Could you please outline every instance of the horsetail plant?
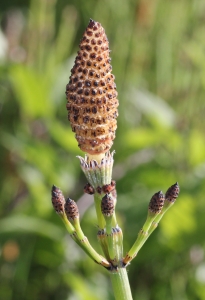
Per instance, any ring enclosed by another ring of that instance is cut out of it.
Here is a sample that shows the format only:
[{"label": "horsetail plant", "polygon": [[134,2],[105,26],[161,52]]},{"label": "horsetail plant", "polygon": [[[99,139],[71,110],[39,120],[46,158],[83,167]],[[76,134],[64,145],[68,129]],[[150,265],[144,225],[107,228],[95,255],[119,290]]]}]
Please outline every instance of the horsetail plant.
[{"label": "horsetail plant", "polygon": [[98,228],[97,238],[102,249],[104,256],[97,253],[90,244],[87,238],[84,234],[81,228],[78,208],[76,202],[68,197],[67,201],[58,187],[52,186],[52,199],[53,207],[64,223],[71,237],[88,255],[92,260],[107,269],[108,273],[110,273],[115,299],[120,300],[131,300],[132,296],[128,278],[126,268],[139,251],[150,235],[155,229],[165,213],[174,203],[179,193],[179,187],[178,183],[171,186],[164,195],[161,191],[154,194],[151,199],[149,204],[147,218],[133,245],[124,257],[123,252],[123,236],[121,228],[118,225],[115,211],[117,200],[117,195],[115,185],[115,181],[112,180],[113,159],[114,151],[110,152],[115,136],[115,132],[117,128],[117,120],[118,112],[117,108],[119,104],[117,97],[116,85],[114,81],[115,78],[111,71],[109,43],[104,30],[100,23],[90,20],[79,45],[80,49],[71,72],[70,80],[66,87],[68,118],[81,150],[86,153],[84,158],[79,157],[81,167],[88,182],[84,188],[84,192],[93,195],[97,218]]}]

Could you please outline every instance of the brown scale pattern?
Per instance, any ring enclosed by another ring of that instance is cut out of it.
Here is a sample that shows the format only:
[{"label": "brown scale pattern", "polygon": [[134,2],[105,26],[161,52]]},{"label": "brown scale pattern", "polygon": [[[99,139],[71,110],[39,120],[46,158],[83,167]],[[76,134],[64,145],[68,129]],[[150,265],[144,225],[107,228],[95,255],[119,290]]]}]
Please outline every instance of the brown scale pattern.
[{"label": "brown scale pattern", "polygon": [[59,188],[54,185],[53,185],[51,193],[52,197],[52,203],[54,208],[57,213],[64,213],[64,209],[65,199],[63,195],[61,190]]},{"label": "brown scale pattern", "polygon": [[79,147],[83,151],[93,155],[104,153],[110,149],[113,143],[117,126],[117,120],[118,112],[117,108],[119,104],[117,98],[116,85],[114,81],[115,76],[111,74],[112,68],[110,64],[109,49],[109,43],[104,30],[100,23],[90,20],[79,46],[80,48],[71,72],[70,80],[66,87],[68,118],[70,122],[73,132],[75,132]]},{"label": "brown scale pattern", "polygon": [[180,190],[178,183],[176,182],[175,184],[170,187],[169,188],[167,191],[165,195],[165,199],[170,202],[175,202],[179,194]]},{"label": "brown scale pattern", "polygon": [[79,211],[77,205],[75,201],[69,198],[68,197],[65,203],[65,212],[67,216],[67,217],[69,220],[73,220],[77,218],[79,218]]},{"label": "brown scale pattern", "polygon": [[152,197],[149,204],[149,210],[154,213],[157,214],[155,213],[160,213],[163,207],[165,199],[164,194],[160,191],[156,193],[152,196]]},{"label": "brown scale pattern", "polygon": [[91,195],[95,193],[95,191],[93,187],[88,183],[84,186],[84,192]]},{"label": "brown scale pattern", "polygon": [[115,205],[112,197],[111,197],[107,194],[102,198],[101,205],[101,210],[104,216],[108,216],[108,217],[113,215],[115,207]]}]

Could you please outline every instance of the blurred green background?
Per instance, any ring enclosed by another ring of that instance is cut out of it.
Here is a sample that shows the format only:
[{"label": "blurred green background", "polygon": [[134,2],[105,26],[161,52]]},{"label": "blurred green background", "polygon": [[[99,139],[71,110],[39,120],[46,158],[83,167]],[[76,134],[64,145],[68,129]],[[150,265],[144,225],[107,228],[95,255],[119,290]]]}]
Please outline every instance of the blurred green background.
[{"label": "blurred green background", "polygon": [[52,208],[50,197],[51,186],[55,184],[61,188],[65,195],[77,200],[81,213],[83,230],[96,250],[101,251],[96,238],[96,221],[91,196],[83,196],[83,188],[86,182],[76,155],[82,155],[67,120],[65,90],[81,37],[91,17],[104,27],[110,42],[113,71],[115,75],[120,103],[117,136],[113,147],[116,151],[115,158],[114,178],[117,182],[118,200],[117,209],[118,221],[124,232],[124,252],[128,251],[135,239],[146,217],[149,200],[154,193],[160,190],[164,191],[178,180],[181,190],[179,198],[160,224],[128,269],[134,300],[185,300],[205,299],[205,262],[204,257],[205,237],[205,134],[205,0],[177,0],[172,1],[156,0],[86,0],[32,0],[10,1],[0,1],[1,30],[0,35],[0,228],[0,300],[46,300],[88,300],[113,299],[109,277],[105,271],[85,256],[69,237],[61,221]]}]

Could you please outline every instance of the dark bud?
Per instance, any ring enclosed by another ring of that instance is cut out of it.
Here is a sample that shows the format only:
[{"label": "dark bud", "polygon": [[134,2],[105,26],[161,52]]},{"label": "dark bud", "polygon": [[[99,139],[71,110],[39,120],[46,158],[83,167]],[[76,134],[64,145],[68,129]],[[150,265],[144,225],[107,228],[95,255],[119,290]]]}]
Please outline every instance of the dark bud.
[{"label": "dark bud", "polygon": [[149,210],[153,213],[155,214],[160,213],[163,207],[165,199],[164,194],[163,195],[162,191],[158,191],[160,192],[155,193],[152,197],[149,204]]},{"label": "dark bud", "polygon": [[51,191],[52,201],[52,203],[54,208],[57,213],[62,214],[64,213],[64,209],[65,199],[63,195],[61,190],[57,187],[54,184]]},{"label": "dark bud", "polygon": [[113,199],[110,195],[106,194],[102,199],[101,204],[101,210],[103,215],[108,217],[113,215],[115,207],[115,204]]},{"label": "dark bud", "polygon": [[79,218],[79,211],[77,205],[75,201],[69,198],[68,197],[65,203],[65,211],[66,215],[69,220],[73,220],[77,218]]},{"label": "dark bud", "polygon": [[97,193],[101,194],[102,190],[102,189],[99,185],[96,190],[97,190]]},{"label": "dark bud", "polygon": [[180,188],[177,182],[175,184],[170,187],[169,188],[166,193],[165,195],[165,199],[170,202],[173,203],[175,202],[179,194],[180,190]]},{"label": "dark bud", "polygon": [[116,183],[113,179],[110,184],[107,184],[102,187],[103,192],[106,193],[110,193],[115,189]]},{"label": "dark bud", "polygon": [[93,187],[88,183],[84,186],[84,192],[91,195],[95,193],[95,191]]}]

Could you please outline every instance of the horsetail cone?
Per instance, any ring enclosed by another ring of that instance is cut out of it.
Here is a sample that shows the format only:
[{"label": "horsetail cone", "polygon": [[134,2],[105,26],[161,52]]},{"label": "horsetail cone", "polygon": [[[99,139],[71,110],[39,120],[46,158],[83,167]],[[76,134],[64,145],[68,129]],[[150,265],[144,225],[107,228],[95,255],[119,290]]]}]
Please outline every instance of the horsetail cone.
[{"label": "horsetail cone", "polygon": [[169,203],[174,203],[176,200],[179,194],[180,190],[180,188],[178,182],[177,182],[170,187],[169,188],[166,192],[165,197],[166,201],[171,202]]},{"label": "horsetail cone", "polygon": [[111,59],[109,56],[110,53],[108,40],[104,30],[101,24],[90,19],[88,26],[86,29],[79,45],[80,49],[76,57],[74,66],[71,70],[70,80],[66,87],[68,118],[71,124],[72,130],[75,134],[79,146],[81,150],[87,153],[91,156],[99,155],[109,151],[113,143],[115,136],[115,132],[117,128],[117,120],[118,112],[117,108],[119,104],[117,98],[116,85],[114,81],[115,76],[111,73],[112,67],[110,63]]},{"label": "horsetail cone", "polygon": [[101,205],[101,209],[102,213],[105,217],[109,217],[113,215],[115,208],[115,204],[113,198],[108,194],[107,194],[102,198]]},{"label": "horsetail cone", "polygon": [[163,207],[165,199],[164,194],[163,195],[162,191],[158,191],[160,192],[155,193],[152,197],[149,204],[149,212],[154,213],[152,214],[156,214],[160,213]]},{"label": "horsetail cone", "polygon": [[63,195],[61,190],[57,187],[54,184],[52,187],[51,193],[51,197],[52,203],[54,208],[57,213],[62,215],[64,212],[65,199]]},{"label": "horsetail cone", "polygon": [[65,203],[65,212],[69,221],[72,221],[79,218],[79,212],[76,202],[70,198],[67,198],[66,202]]}]

